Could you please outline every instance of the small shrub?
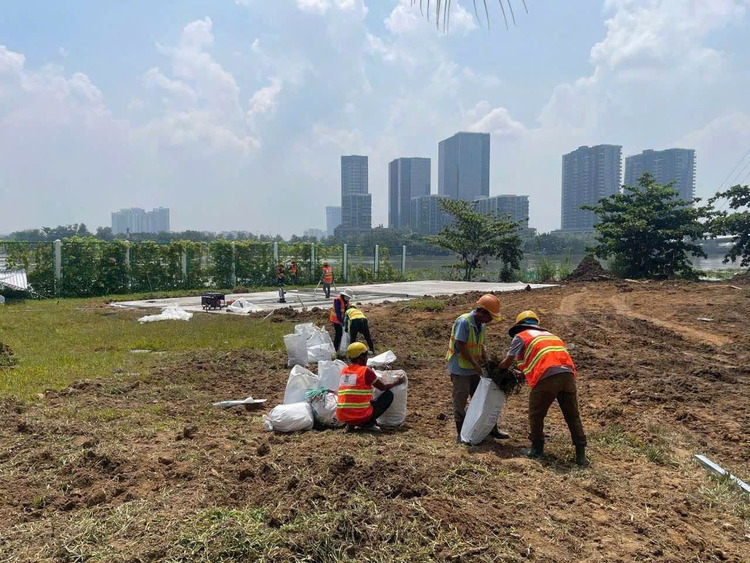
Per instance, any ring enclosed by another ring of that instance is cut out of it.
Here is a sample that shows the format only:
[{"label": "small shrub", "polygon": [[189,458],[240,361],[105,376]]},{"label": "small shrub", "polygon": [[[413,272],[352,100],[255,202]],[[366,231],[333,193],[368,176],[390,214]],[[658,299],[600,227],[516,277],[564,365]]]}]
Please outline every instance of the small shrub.
[{"label": "small shrub", "polygon": [[427,298],[419,299],[413,300],[409,302],[409,309],[433,312],[439,312],[445,310],[445,303],[437,299]]},{"label": "small shrub", "polygon": [[239,285],[240,286],[235,286],[231,292],[235,294],[250,293],[249,289],[247,287]]},{"label": "small shrub", "polygon": [[537,281],[544,282],[554,281],[557,273],[557,269],[555,265],[552,261],[545,258],[540,258],[536,264],[535,270]]}]

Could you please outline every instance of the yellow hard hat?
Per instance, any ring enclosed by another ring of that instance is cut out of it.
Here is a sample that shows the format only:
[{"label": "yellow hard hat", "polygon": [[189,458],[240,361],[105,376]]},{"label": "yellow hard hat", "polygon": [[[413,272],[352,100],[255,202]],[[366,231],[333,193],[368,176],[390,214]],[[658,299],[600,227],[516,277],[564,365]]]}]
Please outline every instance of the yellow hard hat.
[{"label": "yellow hard hat", "polygon": [[537,323],[540,323],[540,320],[536,313],[532,310],[526,310],[518,314],[516,318],[516,324],[521,324],[524,320],[529,319],[534,319]]},{"label": "yellow hard hat", "polygon": [[367,348],[364,343],[358,342],[354,342],[348,346],[347,351],[347,356],[351,359],[356,359],[362,355],[367,353]]},{"label": "yellow hard hat", "polygon": [[500,301],[495,295],[491,294],[485,294],[479,298],[476,304],[480,307],[488,311],[494,320],[501,320],[500,311]]}]

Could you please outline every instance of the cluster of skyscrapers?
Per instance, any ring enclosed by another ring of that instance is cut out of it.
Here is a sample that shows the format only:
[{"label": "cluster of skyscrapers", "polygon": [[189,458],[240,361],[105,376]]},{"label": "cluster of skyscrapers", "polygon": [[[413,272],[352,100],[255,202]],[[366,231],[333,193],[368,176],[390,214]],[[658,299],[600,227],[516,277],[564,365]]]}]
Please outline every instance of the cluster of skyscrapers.
[{"label": "cluster of skyscrapers", "polygon": [[[528,226],[528,196],[504,195],[489,197],[490,159],[490,134],[462,132],[440,142],[438,148],[438,193],[432,194],[431,159],[422,157],[398,158],[388,164],[388,228],[407,229],[423,234],[435,234],[447,225],[451,218],[442,210],[441,199],[448,198],[474,202],[479,211],[520,222],[524,228]],[[368,161],[366,156],[341,156],[341,207],[327,207],[327,233],[341,236],[358,233],[371,229],[372,203],[368,188]]]},{"label": "cluster of skyscrapers", "polygon": [[[592,232],[596,223],[596,215],[591,211],[581,210],[582,205],[596,205],[600,199],[620,192],[622,181],[622,147],[618,145],[598,145],[593,147],[583,146],[562,156],[562,195],[561,230],[569,232]],[[675,181],[674,188],[679,199],[690,201],[694,198],[696,164],[695,151],[691,149],[673,148],[661,151],[645,150],[640,154],[629,156],[625,159],[624,185],[636,186],[640,177],[646,172],[650,173],[658,183],[665,184]]]},{"label": "cluster of skyscrapers", "polygon": [[149,233],[170,232],[170,212],[169,208],[160,207],[148,212],[143,209],[139,208],[122,209],[119,211],[111,213],[112,234]]}]

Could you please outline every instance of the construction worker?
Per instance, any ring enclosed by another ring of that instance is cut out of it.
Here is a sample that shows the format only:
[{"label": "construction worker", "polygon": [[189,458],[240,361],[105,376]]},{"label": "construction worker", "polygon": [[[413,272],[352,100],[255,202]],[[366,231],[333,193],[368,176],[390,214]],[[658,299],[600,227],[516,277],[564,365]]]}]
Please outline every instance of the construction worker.
[{"label": "construction worker", "polygon": [[360,333],[362,334],[369,347],[370,352],[373,356],[375,352],[373,341],[370,333],[368,320],[362,311],[351,304],[346,310],[345,315],[345,330],[349,333],[351,343],[355,343]]},{"label": "construction worker", "polygon": [[279,303],[285,303],[285,291],[284,287],[285,277],[285,268],[283,264],[279,264],[276,268],[277,278],[277,282],[279,297]]},{"label": "construction worker", "polygon": [[534,311],[526,310],[518,315],[514,326],[508,330],[512,340],[508,354],[499,367],[503,369],[508,369],[517,363],[531,389],[529,397],[529,416],[531,448],[525,451],[529,457],[541,457],[544,452],[544,421],[549,408],[556,399],[569,429],[576,452],[576,463],[582,466],[589,465],[585,454],[586,438],[579,413],[576,381],[577,371],[564,343],[560,338],[540,327],[540,320]]},{"label": "construction worker", "polygon": [[330,320],[333,325],[335,333],[334,342],[334,349],[338,352],[343,334],[345,319],[345,314],[352,296],[351,292],[345,288],[333,302],[333,306],[330,312]]},{"label": "construction worker", "polygon": [[298,266],[296,260],[292,260],[291,265],[289,269],[290,279],[291,283],[295,285],[297,284],[298,272]]},{"label": "construction worker", "polygon": [[[347,349],[347,355],[351,362],[348,366],[342,369],[339,384],[337,409],[336,414],[338,421],[347,424],[347,432],[358,426],[367,429],[377,428],[375,424],[377,419],[389,408],[393,400],[393,393],[389,390],[403,382],[404,378],[400,375],[392,384],[386,384],[382,382],[371,368],[367,367],[367,349],[363,343],[353,342]],[[373,387],[382,391],[378,398],[373,400]]]},{"label": "construction worker", "polygon": [[330,289],[332,284],[334,284],[334,275],[333,268],[329,266],[328,262],[324,260],[322,267],[322,272],[323,272],[321,281],[322,283],[326,299],[330,299]]},{"label": "construction worker", "polygon": [[[486,325],[494,320],[500,320],[500,303],[498,298],[490,293],[479,298],[473,311],[459,316],[453,324],[447,354],[446,352],[447,369],[452,381],[452,393],[453,411],[457,434],[457,442],[461,440],[460,436],[466,412],[467,401],[475,392],[483,374],[481,363],[487,359],[484,347],[486,335]],[[509,437],[495,426],[490,435],[496,438],[505,439]]]}]

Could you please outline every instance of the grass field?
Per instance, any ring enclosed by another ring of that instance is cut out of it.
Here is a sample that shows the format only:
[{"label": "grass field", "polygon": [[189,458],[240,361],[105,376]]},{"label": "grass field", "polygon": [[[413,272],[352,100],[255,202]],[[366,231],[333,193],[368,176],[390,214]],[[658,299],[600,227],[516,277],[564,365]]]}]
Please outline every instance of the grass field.
[{"label": "grass field", "polygon": [[[282,335],[290,332],[290,324],[221,315],[195,315],[189,322],[174,321],[140,324],[137,319],[152,312],[121,310],[106,305],[104,298],[14,302],[0,308],[0,341],[12,347],[19,364],[14,368],[0,370],[0,395],[12,395],[27,399],[46,389],[60,389],[79,379],[96,379],[124,372],[135,372],[165,361],[165,356],[192,350],[228,350],[242,348],[272,350],[282,342]],[[149,350],[151,353],[137,353],[132,350]]]}]

